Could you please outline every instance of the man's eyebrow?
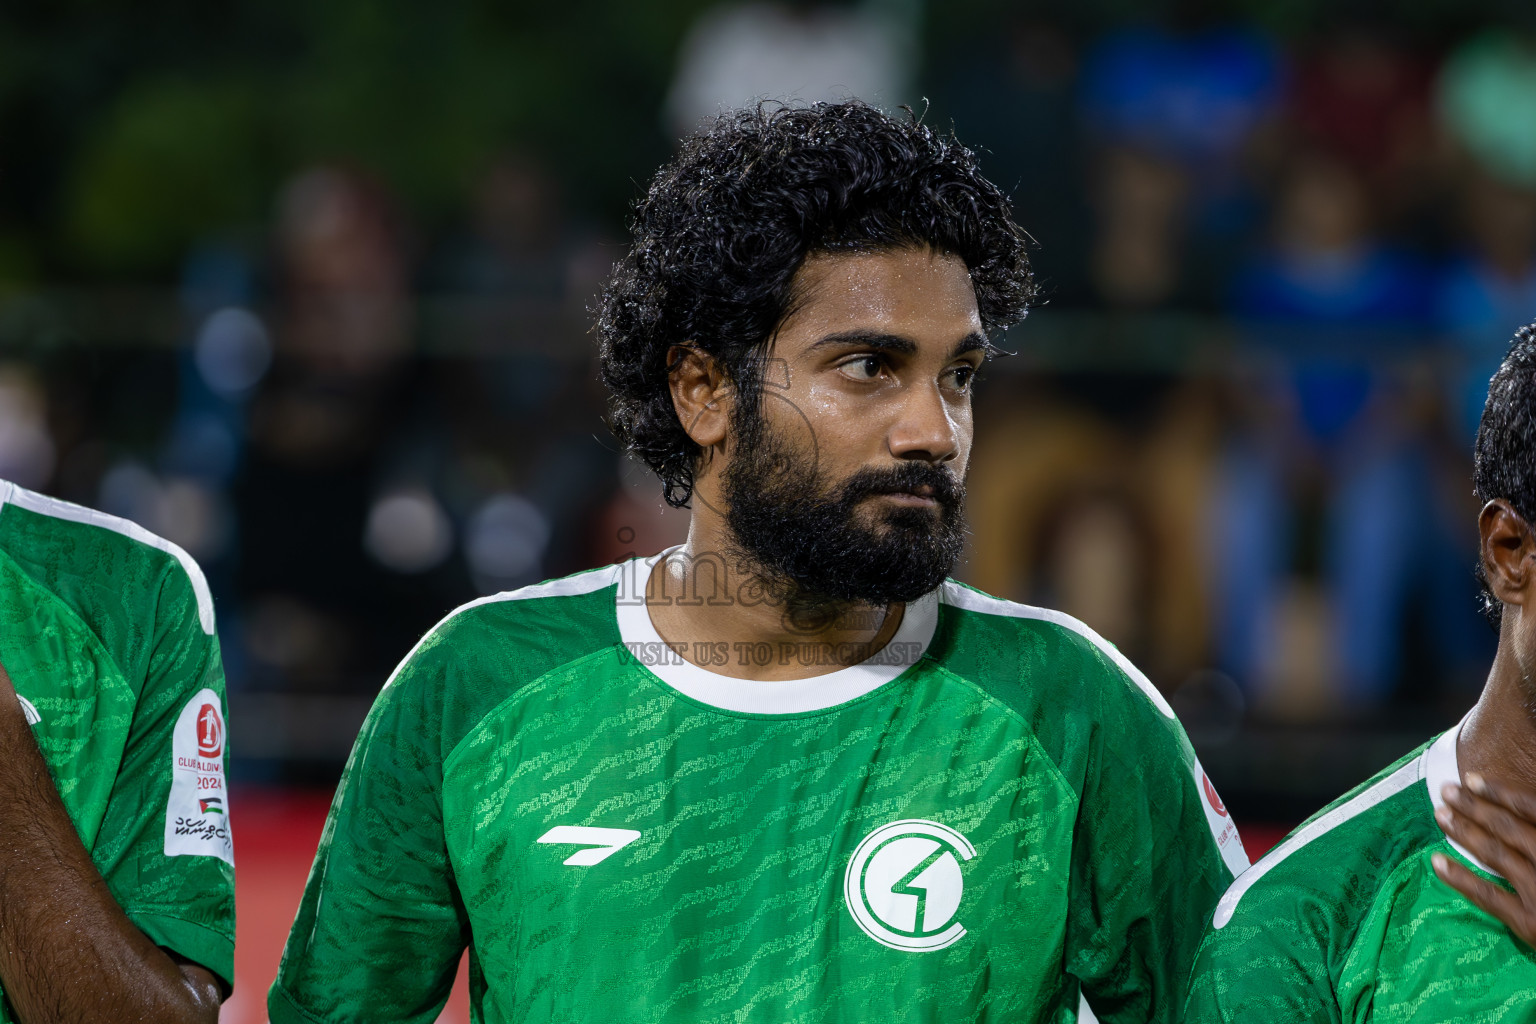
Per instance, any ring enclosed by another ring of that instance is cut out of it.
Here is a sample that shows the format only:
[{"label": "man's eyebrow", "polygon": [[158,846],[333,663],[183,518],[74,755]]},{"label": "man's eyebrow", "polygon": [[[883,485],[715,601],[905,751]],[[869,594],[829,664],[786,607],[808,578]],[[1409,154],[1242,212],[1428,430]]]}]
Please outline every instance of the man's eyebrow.
[{"label": "man's eyebrow", "polygon": [[994,349],[990,342],[985,335],[979,332],[973,331],[957,343],[951,354],[951,360],[972,351],[981,350],[986,357],[990,358]]},{"label": "man's eyebrow", "polygon": [[[809,351],[841,346],[856,346],[886,352],[895,352],[909,355],[917,351],[918,345],[910,338],[879,331],[857,329],[823,336],[811,345]],[[973,331],[957,342],[950,354],[951,359],[975,350],[990,351],[991,345],[983,334]]]},{"label": "man's eyebrow", "polygon": [[917,350],[917,344],[909,338],[880,331],[856,329],[824,336],[811,345],[809,351],[814,351],[828,347],[855,346],[877,350],[909,354]]}]

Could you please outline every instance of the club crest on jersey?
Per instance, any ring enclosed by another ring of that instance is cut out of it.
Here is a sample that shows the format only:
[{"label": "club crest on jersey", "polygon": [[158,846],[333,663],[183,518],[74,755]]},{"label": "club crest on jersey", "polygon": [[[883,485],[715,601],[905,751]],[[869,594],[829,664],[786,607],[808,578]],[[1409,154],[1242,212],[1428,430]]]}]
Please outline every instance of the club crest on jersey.
[{"label": "club crest on jersey", "polygon": [[205,688],[193,696],[183,707],[173,728],[171,747],[172,781],[166,809],[164,851],[166,856],[209,856],[233,863],[233,851],[229,820],[229,806],[223,759],[226,737],[220,697],[214,690]]},{"label": "club crest on jersey", "polygon": [[889,948],[917,952],[947,948],[967,933],[957,918],[964,889],[963,864],[975,856],[975,849],[963,835],[944,824],[922,819],[906,819],[887,824],[865,836],[850,858],[845,873],[845,900],[851,916],[865,934]]},{"label": "club crest on jersey", "polygon": [[224,741],[224,723],[216,703],[209,702],[203,704],[196,717],[198,753],[199,758],[216,758],[222,756]]}]

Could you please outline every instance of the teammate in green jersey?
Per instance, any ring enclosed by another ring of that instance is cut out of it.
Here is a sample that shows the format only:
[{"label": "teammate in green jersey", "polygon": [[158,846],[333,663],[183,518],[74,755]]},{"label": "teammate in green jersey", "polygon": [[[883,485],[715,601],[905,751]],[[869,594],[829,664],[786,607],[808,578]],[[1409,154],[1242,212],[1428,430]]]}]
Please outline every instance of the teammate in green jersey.
[{"label": "teammate in green jersey", "polygon": [[224,684],[211,601],[201,573],[184,551],[126,521],[45,497],[0,480],[0,994],[2,1024],[103,1024],[129,1021],[212,1024],[233,981],[234,905],[232,854],[224,776]]},{"label": "teammate in green jersey", "polygon": [[1536,789],[1536,547],[1536,325],[1522,328],[1491,385],[1476,442],[1475,492],[1484,504],[1479,519],[1485,606],[1500,632],[1497,653],[1482,696],[1461,723],[1316,814],[1243,875],[1222,898],[1192,976],[1186,1014],[1188,1022],[1491,1022],[1536,1020],[1536,799],[1522,794]]},{"label": "teammate in green jersey", "polygon": [[847,104],[728,115],[688,142],[640,203],[633,246],[605,292],[599,329],[616,433],[661,476],[668,501],[693,508],[688,542],[679,549],[484,599],[458,609],[427,635],[383,687],[346,768],[268,1006],[274,1024],[434,1020],[467,946],[472,1010],[478,1022],[1067,1022],[1087,1006],[1104,1022],[1174,1021],[1205,918],[1247,857],[1168,704],[1115,649],[1071,617],[994,598],[945,579],[961,551],[963,482],[972,439],[971,379],[992,350],[986,332],[1020,318],[1031,293],[1022,233],[968,151],[912,121]]}]

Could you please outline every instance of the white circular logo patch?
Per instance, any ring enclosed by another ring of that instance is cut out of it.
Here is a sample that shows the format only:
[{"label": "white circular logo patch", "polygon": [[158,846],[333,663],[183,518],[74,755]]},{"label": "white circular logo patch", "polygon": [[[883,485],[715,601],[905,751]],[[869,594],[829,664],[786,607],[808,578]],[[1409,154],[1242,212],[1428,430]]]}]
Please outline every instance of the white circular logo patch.
[{"label": "white circular logo patch", "polygon": [[956,919],[965,885],[961,865],[976,855],[973,847],[965,837],[950,827],[929,820],[911,819],[889,823],[866,836],[850,858],[845,875],[845,899],[852,917],[867,935],[888,947],[909,951],[941,950],[962,938],[967,930]]}]

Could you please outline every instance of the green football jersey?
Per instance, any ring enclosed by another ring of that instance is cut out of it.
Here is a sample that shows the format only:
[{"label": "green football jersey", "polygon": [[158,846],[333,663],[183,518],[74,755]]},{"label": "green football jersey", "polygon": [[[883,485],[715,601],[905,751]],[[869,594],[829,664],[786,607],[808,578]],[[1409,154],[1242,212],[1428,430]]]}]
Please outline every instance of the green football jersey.
[{"label": "green football jersey", "polygon": [[[211,599],[201,572],[183,550],[124,520],[52,499],[0,480],[0,654],[69,816],[107,886],[130,920],[155,942],[233,983],[234,903],[232,855],[224,767],[224,682]],[[0,999],[0,1023],[13,1020],[7,1003]]]},{"label": "green football jersey", "polygon": [[1454,857],[1491,879],[1498,877],[1440,830],[1434,818],[1444,782],[1459,781],[1456,748],[1459,726],[1412,753],[1314,816],[1244,874],[1221,899],[1192,975],[1185,1020],[1191,1023],[1246,1022],[1490,1022],[1536,1019],[1536,955],[1501,924],[1436,877],[1429,861],[1435,851]]},{"label": "green football jersey", "polygon": [[273,1024],[434,1020],[467,946],[473,1020],[480,1022],[1073,1021],[1085,1001],[1102,1021],[1174,1021],[1205,920],[1246,855],[1169,706],[1116,650],[1070,617],[999,600],[951,582],[907,606],[891,643],[864,662],[807,678],[761,683],[710,671],[734,658],[817,660],[824,645],[690,643],[695,665],[657,635],[642,595],[654,556],[471,602],[434,627],[388,681],[364,725],[342,779],[268,1005]]}]

